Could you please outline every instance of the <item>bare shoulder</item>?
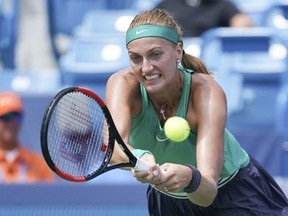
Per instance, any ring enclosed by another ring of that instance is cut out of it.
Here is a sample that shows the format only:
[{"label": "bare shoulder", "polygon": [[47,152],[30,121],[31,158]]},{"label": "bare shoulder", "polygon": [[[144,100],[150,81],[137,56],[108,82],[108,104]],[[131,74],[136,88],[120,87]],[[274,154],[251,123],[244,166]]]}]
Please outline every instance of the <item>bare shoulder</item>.
[{"label": "bare shoulder", "polygon": [[196,73],[192,75],[192,82],[191,89],[192,95],[196,96],[200,94],[206,97],[213,95],[213,97],[216,97],[216,99],[220,99],[221,97],[225,97],[225,94],[223,90],[219,84],[217,83],[213,77],[213,75],[209,75],[200,73]]},{"label": "bare shoulder", "polygon": [[[119,112],[119,107],[122,107],[122,109],[127,108],[127,110],[129,106],[130,114],[133,116],[138,114],[141,108],[141,97],[139,85],[140,85],[138,80],[131,68],[128,68],[117,72],[110,77],[106,85],[106,95],[105,97],[107,104],[110,108],[114,106],[117,107],[117,108]],[[124,113],[126,112],[122,110],[123,114]]]},{"label": "bare shoulder", "polygon": [[107,82],[107,86],[109,89],[109,86],[113,86],[113,89],[115,89],[115,87],[120,88],[124,88],[127,90],[128,86],[129,87],[133,88],[132,87],[139,84],[138,81],[131,68],[126,68],[111,75]]},{"label": "bare shoulder", "polygon": [[215,113],[221,109],[224,113],[221,113],[225,115],[225,108],[226,106],[227,108],[226,100],[226,96],[223,90],[220,85],[216,82],[212,75],[203,74],[199,73],[196,73],[192,75],[191,95],[191,99],[190,101],[192,104],[193,108],[198,115],[199,113],[197,112],[201,112],[205,110],[207,111],[211,109],[213,109],[213,113]]},{"label": "bare shoulder", "polygon": [[192,81],[190,99],[189,106],[190,108],[187,114],[191,122],[191,128],[196,130],[200,123],[207,122],[205,121],[213,118],[207,117],[213,113],[213,117],[225,120],[226,118],[227,109],[226,98],[225,94],[223,90],[218,83],[214,80],[213,76],[205,74],[196,73],[192,75]]}]

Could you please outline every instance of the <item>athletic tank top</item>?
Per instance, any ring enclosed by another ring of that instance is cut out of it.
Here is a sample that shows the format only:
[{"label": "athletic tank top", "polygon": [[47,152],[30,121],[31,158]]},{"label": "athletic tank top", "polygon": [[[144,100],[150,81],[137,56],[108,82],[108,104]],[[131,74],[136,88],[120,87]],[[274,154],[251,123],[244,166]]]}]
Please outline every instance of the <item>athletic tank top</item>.
[{"label": "athletic tank top", "polygon": [[[190,164],[197,167],[196,158],[196,148],[197,132],[191,131],[189,136],[184,142],[175,142],[171,141],[166,137],[157,115],[151,102],[143,85],[140,86],[142,101],[142,110],[140,114],[132,119],[132,125],[129,140],[130,145],[137,149],[149,150],[155,157],[157,163],[161,164],[166,163],[186,164]],[[241,147],[233,135],[225,128],[224,135],[224,160],[222,169],[220,179],[229,177],[243,167],[247,166],[250,160],[248,155]],[[184,75],[184,79],[182,93],[179,105],[175,116],[186,118],[186,115],[189,101],[191,84],[192,74],[191,76],[190,71],[181,67],[178,67]]]}]

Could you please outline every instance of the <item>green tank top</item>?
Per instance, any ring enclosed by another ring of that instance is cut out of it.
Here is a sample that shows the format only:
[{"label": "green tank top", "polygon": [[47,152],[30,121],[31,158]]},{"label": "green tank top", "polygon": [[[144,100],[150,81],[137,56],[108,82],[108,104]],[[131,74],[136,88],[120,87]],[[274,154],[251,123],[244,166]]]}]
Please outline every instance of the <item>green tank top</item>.
[{"label": "green tank top", "polygon": [[[197,133],[192,131],[191,131],[189,136],[185,141],[177,143],[169,140],[166,136],[151,102],[148,97],[147,93],[144,86],[140,85],[142,101],[142,112],[137,116],[132,119],[132,125],[129,140],[130,145],[137,149],[149,150],[156,158],[156,162],[160,164],[167,163],[186,164],[190,164],[197,167],[196,158],[196,147]],[[247,166],[250,160],[248,155],[241,147],[233,135],[225,128],[224,135],[224,161],[221,173],[220,178],[226,178],[230,176],[241,168]],[[179,68],[182,72],[184,76],[183,88],[179,106],[175,115],[186,119],[186,115],[189,101],[192,75],[183,68]]]}]

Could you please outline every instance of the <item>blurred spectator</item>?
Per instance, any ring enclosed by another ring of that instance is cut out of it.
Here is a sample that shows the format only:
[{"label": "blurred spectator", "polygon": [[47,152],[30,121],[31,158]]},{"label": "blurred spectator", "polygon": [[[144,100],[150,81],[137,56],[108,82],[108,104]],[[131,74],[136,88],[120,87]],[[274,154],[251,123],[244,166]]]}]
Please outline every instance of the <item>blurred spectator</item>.
[{"label": "blurred spectator", "polygon": [[20,142],[18,136],[20,130],[23,117],[23,105],[21,100],[19,96],[11,92],[2,92],[0,95],[0,183],[23,183],[46,182],[51,182],[55,179],[54,175],[50,169],[49,169],[41,155],[28,149],[23,147]]},{"label": "blurred spectator", "polygon": [[202,33],[211,28],[218,27],[250,27],[254,25],[250,17],[239,10],[234,3],[228,0],[163,0],[155,7],[164,9],[171,13],[177,21],[182,27],[183,31],[183,37],[199,37]]}]

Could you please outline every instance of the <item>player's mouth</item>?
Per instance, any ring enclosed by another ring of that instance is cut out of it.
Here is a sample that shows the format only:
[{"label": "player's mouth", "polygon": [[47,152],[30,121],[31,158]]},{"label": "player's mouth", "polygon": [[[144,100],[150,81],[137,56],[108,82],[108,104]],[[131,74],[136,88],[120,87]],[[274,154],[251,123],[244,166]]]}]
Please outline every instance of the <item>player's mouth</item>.
[{"label": "player's mouth", "polygon": [[155,74],[151,75],[148,76],[146,74],[144,77],[147,81],[151,81],[159,79],[161,76],[160,74]]}]

